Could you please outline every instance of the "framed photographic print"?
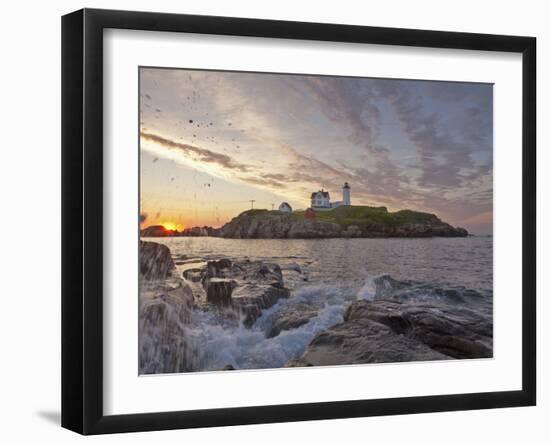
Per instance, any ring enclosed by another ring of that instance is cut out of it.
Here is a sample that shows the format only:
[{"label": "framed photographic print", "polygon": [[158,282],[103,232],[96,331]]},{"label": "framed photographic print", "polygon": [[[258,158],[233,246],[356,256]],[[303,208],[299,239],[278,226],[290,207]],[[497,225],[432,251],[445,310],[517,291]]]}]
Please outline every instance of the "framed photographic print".
[{"label": "framed photographic print", "polygon": [[62,426],[84,434],[92,434],[535,405],[536,398],[535,187],[535,75],[536,45],[535,38],[231,18],[85,9],[62,17],[63,187]]}]

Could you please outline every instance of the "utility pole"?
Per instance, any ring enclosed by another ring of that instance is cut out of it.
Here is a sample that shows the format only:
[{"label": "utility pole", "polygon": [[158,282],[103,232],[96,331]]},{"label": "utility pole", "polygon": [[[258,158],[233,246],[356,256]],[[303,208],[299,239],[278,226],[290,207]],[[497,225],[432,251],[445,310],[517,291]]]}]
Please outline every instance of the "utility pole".
[{"label": "utility pole", "polygon": [[271,207],[272,205],[272,212],[274,209],[274,205],[272,202]]},{"label": "utility pole", "polygon": [[254,209],[254,202],[257,200],[249,200],[251,203],[251,209]]}]

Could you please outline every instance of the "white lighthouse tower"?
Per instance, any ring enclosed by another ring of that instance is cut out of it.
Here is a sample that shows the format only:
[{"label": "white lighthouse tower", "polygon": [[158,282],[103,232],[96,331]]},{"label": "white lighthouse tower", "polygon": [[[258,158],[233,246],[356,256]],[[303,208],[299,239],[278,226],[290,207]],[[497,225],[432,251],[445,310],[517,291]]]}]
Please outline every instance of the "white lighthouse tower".
[{"label": "white lighthouse tower", "polygon": [[347,181],[344,185],[342,188],[342,198],[343,202],[342,203],[347,206],[351,205],[350,191],[350,187]]}]

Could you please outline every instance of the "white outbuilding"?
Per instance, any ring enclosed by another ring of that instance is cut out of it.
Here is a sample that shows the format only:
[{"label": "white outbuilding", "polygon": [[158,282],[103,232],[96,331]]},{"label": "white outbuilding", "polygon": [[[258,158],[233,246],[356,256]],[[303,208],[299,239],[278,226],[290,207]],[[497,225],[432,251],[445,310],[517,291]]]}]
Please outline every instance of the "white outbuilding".
[{"label": "white outbuilding", "polygon": [[282,203],[281,203],[278,209],[281,212],[290,213],[292,212],[292,208],[289,203],[285,202],[284,202]]}]

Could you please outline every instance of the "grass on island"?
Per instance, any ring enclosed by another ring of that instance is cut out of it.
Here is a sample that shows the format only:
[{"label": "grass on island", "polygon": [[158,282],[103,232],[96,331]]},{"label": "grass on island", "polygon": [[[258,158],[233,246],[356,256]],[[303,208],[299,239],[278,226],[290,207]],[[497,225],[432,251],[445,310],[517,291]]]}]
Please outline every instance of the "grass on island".
[{"label": "grass on island", "polygon": [[[332,210],[320,211],[315,211],[316,215],[316,220],[326,222],[334,223],[345,226],[352,225],[377,224],[394,227],[400,226],[406,224],[421,224],[434,220],[435,215],[427,213],[408,210],[402,210],[395,212],[388,212],[387,207],[355,206],[341,206]],[[283,216],[288,214],[276,210],[272,211],[265,209],[254,209],[243,212],[242,215],[266,218]],[[292,212],[291,216],[296,220],[304,220],[305,212],[303,209]]]}]

